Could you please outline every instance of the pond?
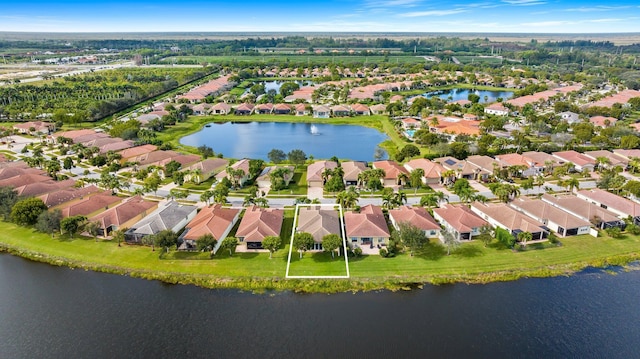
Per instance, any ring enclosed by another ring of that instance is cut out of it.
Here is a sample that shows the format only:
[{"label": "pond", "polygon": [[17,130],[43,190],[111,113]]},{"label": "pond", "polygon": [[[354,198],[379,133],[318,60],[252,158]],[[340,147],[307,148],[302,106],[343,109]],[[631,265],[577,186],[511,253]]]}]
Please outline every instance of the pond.
[{"label": "pond", "polygon": [[271,90],[275,90],[277,95],[278,93],[279,95],[281,86],[286,82],[293,82],[297,83],[300,87],[307,86],[308,86],[314,83],[310,81],[303,81],[298,80],[294,81],[261,81],[255,82],[250,86],[246,89],[243,95],[249,93],[250,91],[250,87],[256,84],[261,84],[265,86],[265,92],[267,92]]},{"label": "pond", "polygon": [[640,271],[629,271],[611,275],[597,269],[573,276],[544,279],[523,279],[515,282],[469,285],[426,286],[421,290],[394,293],[386,292],[324,294],[269,293],[257,295],[230,290],[210,290],[189,286],[175,286],[134,278],[49,266],[0,253],[0,358],[392,358],[636,358],[640,352],[640,306]]},{"label": "pond", "polygon": [[333,156],[343,159],[348,159],[362,161],[374,161],[374,153],[379,144],[387,139],[386,135],[374,129],[355,125],[335,125],[314,123],[254,122],[241,123],[233,122],[226,123],[214,123],[198,132],[187,136],[181,139],[180,143],[196,147],[203,145],[209,146],[217,153],[222,153],[225,157],[262,159],[267,160],[267,154],[273,149],[279,149],[287,153],[293,149],[300,149],[317,159],[327,159]]},{"label": "pond", "polygon": [[489,103],[497,101],[498,98],[508,99],[514,96],[512,91],[498,91],[478,90],[458,88],[459,89],[443,90],[428,92],[422,95],[427,98],[438,97],[449,102],[453,102],[461,100],[467,100],[470,94],[474,94],[480,96],[480,103]]}]

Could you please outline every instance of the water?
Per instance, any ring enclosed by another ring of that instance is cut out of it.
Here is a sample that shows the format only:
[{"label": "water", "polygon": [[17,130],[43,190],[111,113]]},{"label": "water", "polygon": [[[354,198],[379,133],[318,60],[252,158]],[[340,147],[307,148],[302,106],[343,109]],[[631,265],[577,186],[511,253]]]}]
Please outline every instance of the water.
[{"label": "water", "polygon": [[479,103],[489,103],[497,101],[498,98],[508,99],[513,97],[513,92],[505,91],[472,90],[470,89],[453,89],[449,90],[445,90],[430,92],[421,95],[427,98],[438,97],[449,102],[453,102],[461,100],[467,100],[469,94],[477,94],[480,98]]},{"label": "water", "polygon": [[256,295],[229,290],[210,290],[189,286],[173,286],[151,281],[49,266],[0,253],[0,358],[307,358],[635,358],[640,352],[639,306],[640,272],[620,273],[614,276],[594,271],[570,277],[519,280],[515,282],[474,285],[427,286],[423,290],[395,293],[388,292],[328,295],[301,295],[290,293]]},{"label": "water", "polygon": [[[256,82],[251,85],[245,92],[245,94],[250,92],[249,88],[254,85],[257,84],[261,84],[265,86],[265,92],[268,92],[270,90],[275,90],[277,95],[281,92],[280,91],[281,86],[287,81],[259,81],[261,82]],[[314,82],[306,81],[288,81],[297,83],[300,87],[307,86],[311,85]]]},{"label": "water", "polygon": [[373,161],[375,148],[386,139],[386,135],[374,129],[352,125],[340,125],[268,122],[230,123],[215,124],[198,132],[180,139],[182,144],[194,146],[208,145],[217,153],[223,153],[224,157],[241,158],[267,159],[268,152],[274,148],[282,150],[286,153],[293,149],[302,149],[308,156],[312,155],[316,158],[330,158],[334,156],[363,161]]}]

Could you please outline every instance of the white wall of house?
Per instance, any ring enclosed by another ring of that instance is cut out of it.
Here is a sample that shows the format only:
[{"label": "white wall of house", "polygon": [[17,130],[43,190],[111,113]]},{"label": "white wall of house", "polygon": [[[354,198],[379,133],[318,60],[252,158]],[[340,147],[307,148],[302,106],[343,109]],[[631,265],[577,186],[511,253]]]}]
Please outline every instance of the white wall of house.
[{"label": "white wall of house", "polygon": [[364,238],[371,239],[371,242],[374,246],[379,245],[388,245],[389,238],[387,237],[349,237],[349,240],[351,244],[356,244],[360,246],[367,245],[369,245],[369,243],[365,244],[364,242]]},{"label": "white wall of house", "polygon": [[575,193],[577,197],[596,205],[606,209],[618,215],[620,219],[623,219],[628,217],[630,215],[623,212],[608,206],[604,205],[600,202],[594,200],[583,195],[579,193]]}]

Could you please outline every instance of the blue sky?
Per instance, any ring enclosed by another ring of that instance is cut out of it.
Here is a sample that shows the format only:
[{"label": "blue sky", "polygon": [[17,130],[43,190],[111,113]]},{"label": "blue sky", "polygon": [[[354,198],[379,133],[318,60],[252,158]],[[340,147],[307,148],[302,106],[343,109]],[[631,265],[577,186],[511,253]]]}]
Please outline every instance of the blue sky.
[{"label": "blue sky", "polygon": [[123,1],[33,0],[8,2],[2,5],[0,13],[0,31],[67,32],[93,32],[244,31],[309,31],[332,32],[360,31],[367,32],[480,32],[569,33],[640,32],[640,2],[636,0],[616,0],[608,2],[588,0],[494,0],[490,1],[476,0],[380,0],[242,1],[164,1]]}]

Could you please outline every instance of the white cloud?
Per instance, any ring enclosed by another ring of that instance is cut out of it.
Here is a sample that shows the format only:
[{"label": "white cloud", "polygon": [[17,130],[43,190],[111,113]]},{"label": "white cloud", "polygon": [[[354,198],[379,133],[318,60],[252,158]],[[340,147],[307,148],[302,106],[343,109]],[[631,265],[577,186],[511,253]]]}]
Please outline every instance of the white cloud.
[{"label": "white cloud", "polygon": [[505,3],[516,6],[526,6],[541,5],[546,4],[546,1],[538,0],[502,0],[503,3]]},{"label": "white cloud", "polygon": [[421,11],[398,14],[398,16],[403,17],[416,17],[437,16],[444,16],[457,14],[467,12],[467,10],[463,9],[452,9],[450,10],[433,10]]},{"label": "white cloud", "polygon": [[598,12],[609,11],[632,8],[630,7],[632,6],[609,6],[600,5],[596,6],[590,7],[568,8],[563,11],[572,12]]},{"label": "white cloud", "polygon": [[424,0],[368,0],[363,3],[366,8],[380,8],[401,7],[413,7],[418,5]]},{"label": "white cloud", "polygon": [[566,20],[546,21],[534,22],[522,23],[521,26],[540,27],[562,26],[567,25],[574,25],[592,23],[609,23],[622,22],[626,21],[631,20],[631,18],[627,19],[613,18],[602,18],[600,19],[573,20]]}]

